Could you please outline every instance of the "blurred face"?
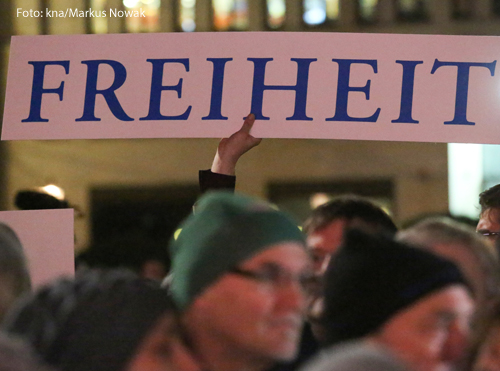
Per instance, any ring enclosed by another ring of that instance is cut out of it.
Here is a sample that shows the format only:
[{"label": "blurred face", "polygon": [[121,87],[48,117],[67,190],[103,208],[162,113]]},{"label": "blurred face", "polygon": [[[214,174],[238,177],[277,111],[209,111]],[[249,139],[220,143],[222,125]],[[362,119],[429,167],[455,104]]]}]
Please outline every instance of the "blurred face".
[{"label": "blurred face", "polygon": [[344,231],[347,221],[341,219],[333,221],[325,227],[308,234],[307,241],[307,246],[313,261],[313,267],[315,275],[322,276],[325,272],[331,257],[341,245]]},{"label": "blurred face", "polygon": [[303,246],[296,243],[282,243],[273,246],[245,261],[232,272],[226,273],[195,300],[184,316],[184,322],[197,353],[206,362],[212,355],[223,353],[227,357],[267,366],[280,360],[290,360],[295,357],[301,332],[305,307],[306,294],[301,283],[306,277],[310,277],[311,271],[309,258]]},{"label": "blurred face", "polygon": [[166,314],[142,341],[136,353],[124,371],[199,371],[201,370],[195,362],[182,342],[179,335],[179,329],[172,314]]},{"label": "blurred face", "polygon": [[500,324],[491,329],[484,343],[480,348],[476,361],[473,367],[473,371],[500,371]]},{"label": "blurred face", "polygon": [[315,288],[309,297],[307,317],[313,322],[319,317],[323,309],[322,290],[321,281],[332,256],[338,249],[342,242],[343,234],[347,224],[347,220],[339,219],[333,221],[325,227],[308,234],[307,241],[307,247],[313,260],[313,268],[317,283]]},{"label": "blurred face", "polygon": [[469,323],[474,310],[474,304],[467,290],[461,285],[453,285],[424,297],[408,308],[398,313],[382,326],[379,332],[369,338],[386,346],[392,351],[414,371],[446,371],[456,369],[456,365],[461,361],[468,341],[469,329]]},{"label": "blurred face", "polygon": [[[494,243],[496,241],[500,239],[500,235],[494,233],[500,232],[500,208],[491,208],[486,210],[481,214],[480,219],[476,228],[477,233],[485,234],[488,239]],[[494,234],[487,235],[492,232]]]}]

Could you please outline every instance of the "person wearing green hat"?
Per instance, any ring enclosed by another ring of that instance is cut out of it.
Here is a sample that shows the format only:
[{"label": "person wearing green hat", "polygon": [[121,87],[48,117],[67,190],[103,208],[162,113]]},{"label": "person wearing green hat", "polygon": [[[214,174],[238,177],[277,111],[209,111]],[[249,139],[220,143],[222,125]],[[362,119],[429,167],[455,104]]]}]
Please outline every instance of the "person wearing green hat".
[{"label": "person wearing green hat", "polygon": [[301,332],[306,302],[307,286],[311,276],[311,261],[305,249],[305,238],[294,222],[284,213],[274,209],[266,202],[247,196],[220,191],[207,193],[197,203],[193,214],[181,225],[182,231],[176,240],[172,241],[169,247],[172,259],[170,294],[182,313],[181,319],[189,346],[204,370],[213,371],[258,371],[267,369],[280,361],[289,361],[295,357]]}]

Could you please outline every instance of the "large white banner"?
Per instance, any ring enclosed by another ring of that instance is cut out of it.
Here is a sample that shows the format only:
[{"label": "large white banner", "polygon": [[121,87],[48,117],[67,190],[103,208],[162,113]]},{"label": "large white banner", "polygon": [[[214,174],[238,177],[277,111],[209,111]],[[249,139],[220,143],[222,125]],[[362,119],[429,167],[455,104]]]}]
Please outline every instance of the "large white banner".
[{"label": "large white banner", "polygon": [[2,136],[2,140],[41,139],[190,137],[224,137],[238,129],[244,116],[251,112],[257,116],[252,134],[259,137],[290,138],[324,138],[438,142],[500,143],[500,77],[496,70],[500,49],[500,37],[377,34],[256,32],[252,33],[188,33],[40,36],[19,36],[12,39]]}]

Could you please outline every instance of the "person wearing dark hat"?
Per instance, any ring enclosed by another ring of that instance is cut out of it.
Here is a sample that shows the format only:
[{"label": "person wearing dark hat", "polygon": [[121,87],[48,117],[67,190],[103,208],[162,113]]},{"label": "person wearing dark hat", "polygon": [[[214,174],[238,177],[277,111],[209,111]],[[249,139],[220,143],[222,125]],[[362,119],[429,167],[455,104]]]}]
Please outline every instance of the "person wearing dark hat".
[{"label": "person wearing dark hat", "polygon": [[453,370],[462,359],[468,342],[469,324],[475,305],[467,282],[456,265],[450,261],[418,248],[411,247],[384,237],[366,235],[360,231],[352,230],[347,233],[345,240],[338,253],[329,266],[325,278],[325,310],[322,318],[325,334],[325,345],[331,345],[357,339],[363,339],[386,347],[414,371],[432,371]]},{"label": "person wearing dark hat", "polygon": [[295,357],[301,332],[306,301],[306,288],[310,275],[311,263],[305,248],[305,239],[298,227],[287,215],[274,209],[266,202],[246,196],[220,191],[206,194],[197,203],[193,214],[181,226],[182,232],[169,246],[172,258],[172,279],[170,283],[171,294],[182,313],[182,323],[186,332],[188,344],[204,370],[213,371],[260,371],[268,368],[277,362],[290,360]]},{"label": "person wearing dark hat", "polygon": [[89,271],[79,273],[75,279],[60,279],[51,284],[41,288],[21,301],[7,316],[3,325],[3,330],[13,336],[17,336],[27,342],[44,362],[60,371],[200,371],[182,342],[174,304],[159,284],[141,279],[131,272],[119,270]]}]

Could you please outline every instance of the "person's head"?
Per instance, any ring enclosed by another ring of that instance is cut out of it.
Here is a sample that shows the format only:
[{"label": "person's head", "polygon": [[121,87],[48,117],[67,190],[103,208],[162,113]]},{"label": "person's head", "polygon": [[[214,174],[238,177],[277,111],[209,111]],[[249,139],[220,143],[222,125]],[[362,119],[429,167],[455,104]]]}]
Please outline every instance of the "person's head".
[{"label": "person's head", "polygon": [[478,325],[474,330],[473,339],[470,353],[470,357],[468,367],[471,371],[500,371],[500,300],[497,299],[483,314]]},{"label": "person's head", "polygon": [[344,195],[336,198],[314,209],[309,217],[304,224],[304,231],[308,236],[307,240],[309,248],[312,254],[315,272],[320,275],[324,274],[330,258],[337,250],[340,246],[342,241],[343,232],[348,228],[356,227],[371,233],[385,233],[390,235],[394,235],[398,229],[389,215],[378,205],[369,199],[364,197],[352,195]]},{"label": "person's head", "polygon": [[478,307],[490,300],[499,293],[499,268],[496,250],[480,236],[469,226],[455,221],[449,218],[429,218],[397,233],[397,240],[427,249],[454,262],[459,267],[473,289]]},{"label": "person's head", "polygon": [[31,290],[31,281],[28,269],[27,261],[23,251],[23,247],[16,233],[6,224],[0,222],[0,320],[3,318],[8,310],[18,297]]},{"label": "person's head", "polygon": [[354,341],[334,346],[321,352],[303,366],[299,371],[408,371],[410,370],[385,347],[363,341]]},{"label": "person's head", "polygon": [[21,301],[8,315],[4,324],[4,330],[25,340],[46,363],[62,371],[199,371],[181,340],[174,304],[167,294],[158,284],[138,278],[134,274],[124,271],[87,271],[80,274],[74,279],[61,279],[40,289]]},{"label": "person's head", "polygon": [[316,337],[321,337],[321,331],[317,323],[323,309],[323,296],[322,279],[331,258],[341,245],[344,233],[347,228],[358,228],[371,233],[382,233],[390,235],[394,235],[398,229],[390,217],[383,209],[368,198],[352,195],[344,195],[336,198],[314,209],[311,215],[304,224],[304,230],[307,234],[307,245],[313,260],[313,267],[316,279],[316,284],[310,296],[308,306],[308,318]]},{"label": "person's head", "polygon": [[480,219],[476,228],[477,232],[484,235],[490,240],[495,241],[500,239],[500,183],[484,191],[479,195],[480,213]]},{"label": "person's head", "polygon": [[55,370],[46,365],[34,354],[29,346],[19,339],[8,336],[5,334],[0,334],[0,371],[55,371]]},{"label": "person's head", "polygon": [[354,230],[348,232],[345,242],[329,266],[325,276],[325,308],[322,321],[325,333],[325,346],[355,339],[364,339],[386,346],[414,371],[451,370],[460,361],[468,341],[469,322],[474,310],[474,303],[465,279],[456,265],[450,261],[427,251],[405,245],[384,237],[372,236]]},{"label": "person's head", "polygon": [[283,213],[272,208],[265,202],[246,196],[224,192],[214,192],[201,198],[197,204],[194,213],[181,226],[181,234],[169,245],[172,256],[172,278],[170,288],[172,296],[183,313],[183,320],[192,348],[204,367],[209,369],[230,370],[245,368],[254,369],[265,369],[277,361],[293,359],[297,350],[305,307],[306,294],[304,290],[305,281],[310,273],[310,262],[305,247],[305,239],[295,223]]}]

